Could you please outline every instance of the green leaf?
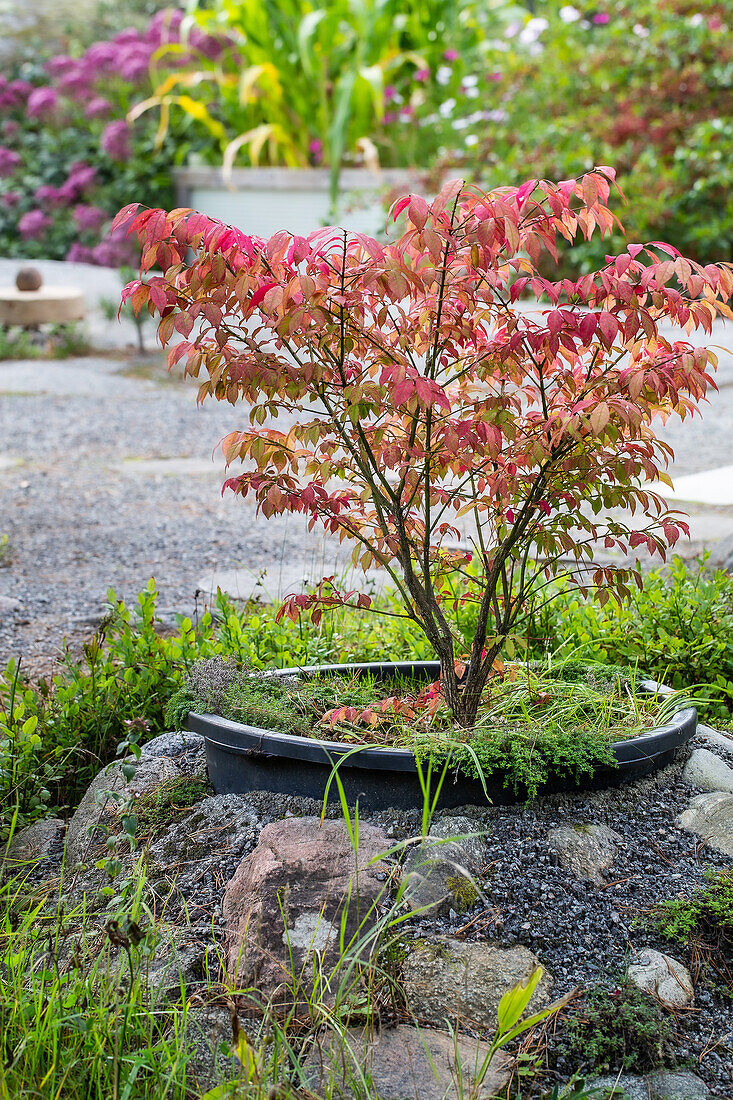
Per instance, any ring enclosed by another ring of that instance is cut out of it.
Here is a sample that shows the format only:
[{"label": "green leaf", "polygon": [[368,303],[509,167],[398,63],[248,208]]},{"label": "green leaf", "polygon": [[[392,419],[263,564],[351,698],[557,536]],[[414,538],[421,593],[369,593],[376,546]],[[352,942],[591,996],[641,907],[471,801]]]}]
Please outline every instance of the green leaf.
[{"label": "green leaf", "polygon": [[509,990],[502,996],[497,1011],[498,1031],[502,1035],[512,1029],[525,1011],[544,973],[542,966],[536,966],[525,981],[521,981]]}]

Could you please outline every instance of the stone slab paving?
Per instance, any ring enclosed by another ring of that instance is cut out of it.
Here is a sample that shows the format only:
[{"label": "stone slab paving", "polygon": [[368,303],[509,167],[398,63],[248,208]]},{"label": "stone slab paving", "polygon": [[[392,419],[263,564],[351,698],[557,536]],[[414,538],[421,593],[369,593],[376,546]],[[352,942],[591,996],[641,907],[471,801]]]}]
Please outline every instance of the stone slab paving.
[{"label": "stone slab paving", "polygon": [[[0,661],[15,653],[43,655],[54,651],[64,632],[86,632],[100,617],[109,584],[128,600],[154,575],[161,591],[159,606],[170,622],[175,611],[192,613],[221,586],[242,599],[254,594],[275,598],[325,574],[342,574],[349,559],[337,542],[310,533],[298,516],[269,521],[256,515],[252,505],[219,492],[225,469],[217,445],[225,434],[245,423],[242,410],[212,403],[197,408],[194,385],[166,372],[162,351],[142,358],[114,351],[61,361],[0,362],[0,532],[9,534],[12,552],[8,566],[0,569]],[[733,326],[717,325],[708,342],[727,345],[720,354],[719,393],[713,395],[704,417],[665,425],[660,432],[677,450],[673,475],[683,478],[733,466]],[[38,263],[47,282],[79,284],[87,296],[96,340],[123,343],[117,324],[100,320],[99,299],[120,294],[117,272],[90,266]],[[691,516],[692,540],[687,552],[695,552],[733,534],[733,505],[685,504]],[[11,281],[19,263],[0,259],[0,283]]]}]

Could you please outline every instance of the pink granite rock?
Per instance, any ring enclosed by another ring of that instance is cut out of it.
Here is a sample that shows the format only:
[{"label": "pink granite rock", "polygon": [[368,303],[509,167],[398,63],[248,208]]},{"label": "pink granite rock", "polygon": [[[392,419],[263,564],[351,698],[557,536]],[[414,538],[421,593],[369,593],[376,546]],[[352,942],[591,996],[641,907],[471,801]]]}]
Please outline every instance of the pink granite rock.
[{"label": "pink granite rock", "polygon": [[[321,963],[315,970],[329,983],[321,988],[318,995],[332,1001],[339,982],[355,978],[345,965],[338,966],[342,951],[340,944],[362,939],[379,917],[382,906],[390,904],[386,862],[377,858],[392,845],[382,828],[360,824],[358,856],[354,851],[344,822],[307,817],[286,819],[265,826],[256,849],[244,859],[226,889],[224,904],[229,972],[240,988],[253,988],[261,999],[285,1004],[302,1003],[310,998],[314,984],[314,960]],[[354,944],[344,953],[353,957],[356,949]]]}]

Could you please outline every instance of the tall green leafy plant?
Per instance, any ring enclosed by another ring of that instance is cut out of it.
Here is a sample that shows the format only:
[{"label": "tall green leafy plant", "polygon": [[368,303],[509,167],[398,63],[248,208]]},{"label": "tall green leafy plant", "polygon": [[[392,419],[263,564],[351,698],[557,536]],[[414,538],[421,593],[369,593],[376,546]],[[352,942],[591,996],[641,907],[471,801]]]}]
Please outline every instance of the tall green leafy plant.
[{"label": "tall green leafy plant", "polygon": [[[379,159],[405,164],[405,151],[386,140],[385,124],[397,105],[404,116],[413,110],[413,103],[424,104],[427,88],[447,96],[448,90],[429,82],[433,72],[450,61],[452,85],[459,86],[461,74],[488,33],[496,33],[513,5],[504,2],[489,9],[473,0],[444,4],[437,0],[240,0],[218,0],[206,5],[196,0],[187,28],[229,39],[228,53],[209,62],[203,56],[177,73],[168,73],[169,58],[183,47],[174,44],[157,52],[157,58],[165,71],[152,96],[132,109],[132,119],[153,108],[160,110],[161,133],[166,131],[172,107],[207,130],[228,172],[242,152],[250,162],[302,166],[322,163],[330,168],[332,206],[336,205],[340,167],[347,158],[357,157],[374,166]],[[433,159],[435,149],[427,146],[421,153],[422,164]],[[430,130],[425,127],[420,136],[429,146]]]}]

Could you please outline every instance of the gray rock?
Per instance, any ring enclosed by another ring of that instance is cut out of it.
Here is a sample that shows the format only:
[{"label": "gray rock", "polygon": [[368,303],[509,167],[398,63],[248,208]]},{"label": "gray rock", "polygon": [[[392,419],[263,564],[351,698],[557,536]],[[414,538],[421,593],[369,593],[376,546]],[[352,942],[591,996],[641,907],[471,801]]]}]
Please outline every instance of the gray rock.
[{"label": "gray rock", "polygon": [[206,797],[185,816],[174,822],[155,837],[147,850],[147,870],[149,878],[158,885],[176,883],[180,885],[189,878],[199,876],[209,864],[219,874],[225,873],[229,865],[233,874],[247,846],[254,843],[254,831],[257,824],[257,815],[242,796],[230,794]]},{"label": "gray rock", "polygon": [[207,945],[179,928],[166,925],[157,925],[156,930],[157,942],[152,956],[147,967],[147,979],[153,1002],[161,999],[177,1002],[185,998],[192,988],[199,985],[204,981],[206,965]]},{"label": "gray rock", "polygon": [[733,754],[733,736],[713,729],[704,725],[698,724],[696,738],[697,741],[701,741],[704,746],[714,751],[717,750]]},{"label": "gray rock", "polygon": [[462,1035],[457,1039],[446,1033],[402,1025],[381,1031],[349,1028],[342,1037],[331,1033],[312,1047],[305,1064],[307,1082],[312,1092],[346,1100],[375,1094],[382,1100],[458,1100],[469,1095],[477,1100],[488,1100],[507,1086],[514,1061],[502,1051],[496,1053],[484,1075],[480,1074],[489,1045]]},{"label": "gray rock", "polygon": [[66,850],[68,864],[72,866],[89,861],[98,844],[99,838],[94,836],[94,827],[110,817],[118,804],[113,797],[107,799],[106,792],[123,797],[128,794],[133,797],[153,790],[163,782],[180,776],[181,772],[173,762],[165,757],[155,758],[141,757],[133,777],[128,782],[122,774],[120,764],[116,763],[104,769],[95,777],[82,799],[68,826]]},{"label": "gray rock", "polygon": [[[441,1025],[448,1019],[452,1022],[458,1020],[467,1025],[495,1028],[498,1004],[504,993],[527,976],[540,963],[535,955],[524,946],[498,947],[485,943],[469,943],[447,938],[432,942],[419,942],[408,955],[403,964],[404,989],[409,1008],[418,1021]],[[537,1009],[548,1003],[553,978],[546,972],[531,1002],[530,1009]]]},{"label": "gray rock", "polygon": [[176,757],[184,753],[191,753],[198,754],[205,753],[205,738],[201,735],[185,731],[171,731],[159,735],[142,746],[142,756],[147,757]]},{"label": "gray rock", "polygon": [[727,856],[733,856],[733,795],[723,792],[713,792],[698,795],[691,799],[689,806],[676,820],[677,826],[698,836],[709,846]]},{"label": "gray rock", "polygon": [[694,999],[694,988],[691,976],[684,964],[667,955],[652,949],[645,949],[641,954],[638,961],[628,966],[628,980],[643,992],[654,995],[662,1006],[671,1011],[689,1007]]},{"label": "gray rock", "polygon": [[605,882],[603,872],[610,870],[618,851],[618,844],[622,842],[622,837],[605,825],[583,824],[584,825],[562,826],[550,830],[548,837],[548,845],[557,858],[561,867],[569,871],[579,880],[587,879],[599,885]]},{"label": "gray rock", "polygon": [[383,829],[361,823],[358,855],[353,851],[345,824],[342,820],[320,822],[318,818],[289,818],[265,826],[255,850],[243,861],[227,887],[223,907],[227,936],[229,970],[233,980],[256,987],[261,997],[296,1005],[312,994],[314,980],[314,955],[318,955],[321,975],[332,979],[327,997],[331,998],[341,979],[337,971],[341,954],[339,940],[343,930],[346,945],[355,938],[363,939],[380,914],[381,903],[389,903],[388,887],[385,883],[387,866],[377,858],[392,845]]},{"label": "gray rock", "polygon": [[50,871],[54,864],[60,864],[63,853],[63,838],[65,823],[61,818],[48,818],[36,822],[16,833],[0,855],[0,864],[5,873],[11,874],[16,870],[31,864],[41,869]]},{"label": "gray rock", "polygon": [[690,1071],[663,1071],[651,1074],[647,1077],[654,1100],[708,1100],[709,1090],[702,1080]]},{"label": "gray rock", "polygon": [[21,610],[22,605],[20,600],[10,597],[0,595],[0,622],[4,619],[9,618]]},{"label": "gray rock", "polygon": [[698,748],[692,752],[683,772],[683,779],[692,786],[699,787],[707,791],[724,791],[733,794],[733,769],[716,754],[705,748]]},{"label": "gray rock", "polygon": [[626,1100],[707,1100],[709,1092],[704,1083],[695,1075],[687,1071],[659,1071],[643,1077],[626,1074],[597,1077],[587,1082],[587,1088],[604,1088],[608,1090],[603,1100],[621,1100],[621,1096]]},{"label": "gray rock", "polygon": [[404,896],[408,905],[414,910],[437,913],[447,913],[451,908],[460,913],[471,907],[480,893],[473,877],[483,866],[486,847],[484,838],[476,835],[475,823],[465,817],[451,816],[440,819],[430,830],[429,836],[419,844],[409,849],[403,862],[402,875],[406,883]]}]

